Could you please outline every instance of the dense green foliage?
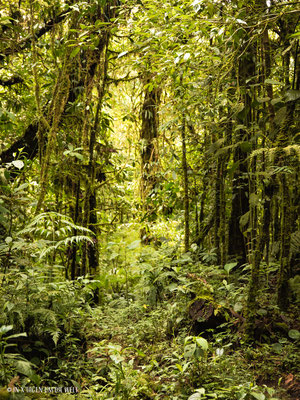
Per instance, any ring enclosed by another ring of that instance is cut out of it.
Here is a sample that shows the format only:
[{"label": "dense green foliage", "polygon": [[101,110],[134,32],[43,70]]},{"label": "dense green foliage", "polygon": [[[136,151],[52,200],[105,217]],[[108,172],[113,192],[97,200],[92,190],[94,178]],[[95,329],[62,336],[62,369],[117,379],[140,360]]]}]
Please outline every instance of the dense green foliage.
[{"label": "dense green foliage", "polygon": [[300,281],[299,102],[300,96],[299,23],[300,11],[297,2],[270,0],[236,1],[170,0],[162,3],[156,0],[67,0],[2,0],[0,19],[0,281],[0,399],[58,398],[140,400],[145,399],[196,400],[202,399],[271,400],[299,398],[299,321]]}]

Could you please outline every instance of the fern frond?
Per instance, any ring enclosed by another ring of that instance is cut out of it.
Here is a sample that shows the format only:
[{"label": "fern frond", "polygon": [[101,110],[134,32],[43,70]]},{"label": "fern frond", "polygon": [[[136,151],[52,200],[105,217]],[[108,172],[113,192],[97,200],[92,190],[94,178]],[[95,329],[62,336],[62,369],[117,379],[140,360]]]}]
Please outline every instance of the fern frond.
[{"label": "fern frond", "polygon": [[[39,257],[40,260],[49,255],[52,251],[65,248],[74,242],[78,243],[85,241],[94,244],[93,240],[90,238],[95,235],[91,230],[85,227],[75,224],[71,218],[62,214],[55,212],[45,212],[38,215],[23,229],[15,234],[21,237],[26,234],[33,234],[42,237],[33,243],[40,244],[41,251]],[[80,232],[80,235],[71,235],[75,231]],[[28,242],[21,239],[21,243],[28,245]],[[50,240],[46,238],[51,238],[57,240]]]},{"label": "fern frond", "polygon": [[57,249],[61,247],[65,247],[69,245],[69,244],[73,244],[75,241],[77,244],[83,241],[86,241],[92,244],[94,244],[93,240],[87,236],[81,235],[77,235],[75,236],[69,237],[63,240],[57,242],[55,246],[55,249]]},{"label": "fern frond", "polygon": [[300,162],[300,145],[294,144],[295,145],[290,145],[283,148],[280,147],[264,148],[257,149],[251,152],[250,157],[251,161],[254,157],[264,154],[268,157],[269,161],[274,161],[276,154],[279,150],[282,151],[288,156],[296,155],[296,156]]},{"label": "fern frond", "polygon": [[42,323],[44,327],[45,325],[45,330],[48,329],[55,327],[57,330],[58,328],[58,323],[57,316],[54,311],[47,308],[37,308],[39,309],[32,310],[32,316],[33,316],[36,323]]},{"label": "fern frond", "polygon": [[[88,233],[92,235],[93,233],[91,230],[85,227],[75,224],[71,218],[65,215],[55,212],[45,212],[40,214],[39,214],[33,218],[33,219],[25,228],[18,232],[18,235],[21,235],[31,233],[39,233],[47,235],[49,232],[53,233],[53,225],[52,227],[53,222],[58,223],[65,226],[65,229],[71,231],[72,229],[75,230]],[[46,221],[48,229],[43,228]]]},{"label": "fern frond", "polygon": [[[14,308],[12,314],[13,317],[12,322],[14,326],[21,327],[23,329],[25,329],[24,312],[24,310],[22,310]],[[16,322],[16,317],[18,317],[17,321]]]},{"label": "fern frond", "polygon": [[300,160],[300,145],[294,144],[295,145],[290,145],[286,147],[283,149],[286,153],[288,155],[292,156],[293,154],[294,153],[297,157],[299,162]]},{"label": "fern frond", "polygon": [[45,328],[45,332],[46,332],[50,334],[55,345],[56,347],[61,333],[61,330],[59,329],[55,329],[47,328],[46,330]]},{"label": "fern frond", "polygon": [[92,239],[87,236],[81,235],[75,235],[77,236],[68,237],[64,239],[57,242],[50,242],[53,243],[53,244],[42,250],[39,257],[40,260],[49,255],[52,251],[57,250],[61,250],[68,246],[69,245],[74,243],[75,242],[78,244],[83,241],[86,241],[94,245],[94,243]]}]

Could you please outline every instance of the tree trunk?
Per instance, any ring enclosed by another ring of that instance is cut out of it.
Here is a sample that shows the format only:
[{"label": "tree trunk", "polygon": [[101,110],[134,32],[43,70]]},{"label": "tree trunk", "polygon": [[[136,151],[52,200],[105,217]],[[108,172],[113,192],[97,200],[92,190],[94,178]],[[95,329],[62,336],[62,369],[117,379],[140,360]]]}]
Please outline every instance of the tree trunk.
[{"label": "tree trunk", "polygon": [[251,177],[249,181],[250,214],[251,243],[250,260],[251,258],[251,276],[248,291],[246,311],[246,334],[248,340],[254,340],[255,320],[257,309],[257,295],[259,287],[259,280],[261,256],[261,235],[259,235],[257,211],[258,202],[256,199],[258,198],[256,180],[256,156],[252,161]]},{"label": "tree trunk", "polygon": [[142,124],[140,133],[141,153],[141,169],[140,192],[142,203],[142,220],[145,224],[140,233],[143,243],[147,244],[149,240],[149,227],[147,223],[156,219],[156,209],[153,204],[151,197],[154,193],[157,182],[158,160],[158,129],[159,125],[158,110],[160,101],[161,89],[158,87],[154,87],[150,88],[151,82],[151,76],[145,79],[146,86],[141,114]]},{"label": "tree trunk", "polygon": [[[78,247],[75,241],[72,245],[71,256],[71,279],[73,280],[80,275],[80,268],[77,262],[76,263],[77,255],[77,249]],[[75,207],[73,215],[74,215],[73,220],[76,225],[78,224],[79,216],[79,212],[80,206],[79,208],[80,187],[80,180],[74,184],[74,191],[76,200],[75,203]],[[78,232],[75,228],[73,231],[73,235],[76,236]]]},{"label": "tree trunk", "polygon": [[182,163],[183,177],[184,199],[184,246],[185,252],[189,252],[189,233],[190,235],[189,228],[189,191],[188,172],[186,152],[186,125],[185,116],[183,113],[182,118],[181,138],[182,142]]},{"label": "tree trunk", "polygon": [[232,182],[232,189],[231,212],[229,222],[228,254],[229,258],[237,259],[239,265],[246,264],[246,249],[245,238],[240,228],[239,222],[241,217],[249,211],[248,194],[248,189],[247,166],[246,155],[239,147],[234,151],[233,162],[238,164],[238,169],[234,172]]},{"label": "tree trunk", "polygon": [[220,229],[221,211],[221,196],[220,198],[221,192],[221,184],[222,186],[221,177],[221,167],[220,158],[218,157],[216,161],[215,184],[215,211],[214,232],[214,244],[215,250],[217,257],[217,264],[220,265],[221,263],[220,237],[219,233]]},{"label": "tree trunk", "polygon": [[[291,276],[291,263],[290,256],[291,238],[293,222],[292,219],[293,215],[291,195],[289,181],[289,174],[283,170],[278,173],[278,178],[280,187],[281,203],[280,247],[280,268],[278,280],[277,297],[278,306],[283,310],[287,310],[290,301],[289,284],[289,280]],[[291,139],[291,132],[294,121],[294,114],[296,106],[296,100],[287,102],[285,118],[279,130],[277,142],[278,150],[277,154],[278,160],[278,166],[282,168],[291,166],[291,158],[288,154],[287,147],[290,143]],[[288,20],[283,24],[282,35],[283,43],[289,49],[284,56],[284,71],[283,71],[286,87],[290,88],[290,35],[293,29],[293,25]],[[298,57],[298,46],[296,46],[294,65],[294,76],[292,85],[292,89],[299,89],[300,70],[297,59]]]},{"label": "tree trunk", "polygon": [[281,192],[282,204],[281,227],[281,236],[280,240],[281,244],[280,253],[280,267],[278,283],[278,303],[279,307],[283,310],[287,310],[289,303],[289,279],[291,275],[290,266],[290,249],[291,227],[292,223],[291,218],[290,190],[288,185],[287,178],[284,173],[280,176]]}]

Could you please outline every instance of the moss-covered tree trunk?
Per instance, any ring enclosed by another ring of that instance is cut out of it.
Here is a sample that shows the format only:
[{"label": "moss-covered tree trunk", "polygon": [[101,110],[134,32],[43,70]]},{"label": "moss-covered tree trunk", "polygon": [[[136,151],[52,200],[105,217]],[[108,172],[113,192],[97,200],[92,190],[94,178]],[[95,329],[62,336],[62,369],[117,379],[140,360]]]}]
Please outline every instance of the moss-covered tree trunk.
[{"label": "moss-covered tree trunk", "polygon": [[291,230],[292,224],[291,215],[292,217],[291,208],[291,198],[289,185],[287,176],[283,172],[280,177],[280,192],[282,201],[281,214],[281,234],[280,241],[281,245],[280,250],[280,267],[278,283],[278,304],[281,309],[286,310],[289,304],[289,300],[290,295],[289,290],[289,279],[291,274],[290,267],[290,256]]},{"label": "moss-covered tree trunk", "polygon": [[[99,271],[99,256],[97,204],[96,165],[97,165],[96,152],[96,147],[97,137],[101,134],[100,129],[102,116],[103,100],[106,93],[107,84],[108,58],[109,51],[108,46],[110,38],[110,27],[106,26],[101,32],[99,36],[99,43],[96,49],[89,49],[87,52],[85,86],[85,111],[84,122],[82,128],[82,145],[88,152],[87,182],[85,194],[83,224],[93,232],[93,245],[89,242],[83,247],[81,269],[81,275],[89,274],[94,277]],[[116,16],[118,11],[116,0],[112,0],[107,2],[103,9],[99,4],[97,13],[93,18],[99,19],[105,23]],[[96,107],[92,107],[92,99],[96,92]],[[95,301],[98,302],[98,296],[95,292]]]},{"label": "moss-covered tree trunk", "polygon": [[141,149],[140,153],[141,157],[141,168],[140,191],[142,206],[142,217],[143,227],[140,233],[142,241],[146,244],[149,240],[149,227],[148,222],[156,220],[157,210],[153,203],[153,197],[157,181],[157,175],[159,158],[158,145],[158,134],[159,120],[158,113],[160,101],[161,91],[159,87],[153,85],[152,81],[153,77],[147,77],[145,80],[144,96],[141,113],[141,118],[140,143]]},{"label": "moss-covered tree trunk", "polygon": [[241,217],[246,215],[249,211],[249,194],[248,165],[248,143],[245,147],[241,144],[244,142],[249,143],[250,135],[250,127],[252,122],[253,116],[251,105],[252,101],[250,93],[249,79],[255,77],[255,49],[253,45],[247,48],[239,62],[238,80],[237,80],[241,95],[241,101],[243,105],[243,109],[237,114],[237,121],[243,128],[237,130],[234,136],[234,140],[233,163],[237,166],[233,174],[232,185],[231,210],[229,221],[228,257],[238,260],[239,265],[245,264],[247,260],[247,241],[240,227],[240,221]]},{"label": "moss-covered tree trunk", "polygon": [[[249,206],[249,227],[250,235],[246,235],[249,242],[248,247],[248,259],[251,264],[251,275],[249,283],[246,307],[246,338],[253,341],[255,326],[255,319],[257,311],[257,295],[259,288],[259,281],[261,257],[261,247],[260,243],[261,239],[260,231],[261,227],[259,222],[259,196],[257,170],[257,158],[255,155],[250,162],[245,161],[248,165],[248,172],[249,176],[248,180]],[[257,60],[259,57],[256,40],[249,45],[245,54],[241,61],[240,76],[240,82],[243,92],[245,111],[243,120],[243,124],[247,127],[247,133],[246,137],[248,141],[255,133],[252,129],[253,125],[258,118],[258,111],[254,101],[257,95],[257,91],[253,85],[259,81],[259,72],[257,64]],[[247,4],[248,12],[254,15],[263,11],[265,6],[264,1],[258,0],[253,4]],[[249,33],[245,36],[249,39]]]},{"label": "moss-covered tree trunk", "polygon": [[255,320],[257,309],[257,295],[259,287],[259,280],[261,256],[261,242],[262,236],[260,235],[258,223],[258,201],[256,177],[256,157],[252,160],[250,172],[251,177],[249,181],[250,214],[250,219],[249,223],[251,231],[250,254],[249,254],[251,262],[251,275],[248,290],[246,313],[246,331],[247,339],[254,340]]},{"label": "moss-covered tree trunk", "polygon": [[[291,185],[292,179],[290,175],[292,164],[292,155],[297,158],[297,154],[291,154],[288,148],[291,142],[292,134],[295,121],[296,99],[291,98],[286,104],[286,108],[285,117],[279,131],[277,138],[277,145],[278,151],[277,155],[279,171],[278,178],[280,189],[281,204],[280,209],[281,220],[280,229],[280,268],[278,280],[277,301],[280,308],[285,311],[288,307],[290,302],[289,280],[291,276],[291,262],[290,258],[291,242],[291,238],[293,223],[292,219],[293,217]],[[298,60],[298,42],[295,48],[293,64],[291,62],[291,41],[290,36],[293,32],[296,26],[296,22],[287,15],[282,24],[281,37],[286,49],[283,55],[283,72],[286,88],[292,90],[299,90],[300,86],[300,68]]]},{"label": "moss-covered tree trunk", "polygon": [[102,113],[103,99],[105,95],[107,81],[108,55],[109,32],[105,32],[105,51],[103,54],[103,58],[101,67],[99,73],[101,77],[101,81],[97,85],[97,90],[98,94],[97,105],[95,111],[93,127],[91,127],[89,141],[89,157],[88,172],[89,182],[86,191],[86,205],[85,209],[87,214],[86,216],[87,226],[94,234],[93,240],[94,244],[88,244],[87,249],[88,267],[89,265],[88,271],[91,276],[95,276],[98,272],[99,262],[98,225],[97,210],[97,200],[96,177],[96,164],[95,153],[96,139],[99,132]]},{"label": "moss-covered tree trunk", "polygon": [[182,168],[183,178],[184,200],[184,249],[187,253],[189,249],[190,234],[189,221],[189,191],[188,170],[187,159],[186,136],[186,123],[185,116],[183,113],[182,118],[181,134],[182,150]]},{"label": "moss-covered tree trunk", "polygon": [[[71,250],[70,258],[71,264],[71,272],[70,276],[73,281],[76,277],[80,275],[80,267],[78,262],[77,261],[77,251],[78,247],[75,241],[72,245]],[[73,184],[73,189],[75,200],[75,207],[71,207],[73,208],[73,212],[71,215],[73,214],[73,220],[75,224],[78,224],[79,220],[80,204],[80,180],[79,180]],[[76,236],[78,232],[75,228],[73,231],[73,235]]]}]

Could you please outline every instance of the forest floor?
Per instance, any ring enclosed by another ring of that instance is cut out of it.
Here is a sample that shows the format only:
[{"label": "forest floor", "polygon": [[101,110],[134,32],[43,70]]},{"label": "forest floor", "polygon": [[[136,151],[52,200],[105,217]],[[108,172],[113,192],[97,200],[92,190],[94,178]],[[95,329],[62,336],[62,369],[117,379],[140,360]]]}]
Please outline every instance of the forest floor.
[{"label": "forest floor", "polygon": [[[135,227],[130,226],[106,243],[101,260],[101,274],[94,279],[80,278],[74,282],[59,279],[60,269],[52,270],[50,282],[38,266],[21,272],[11,271],[1,289],[0,304],[4,312],[1,318],[3,323],[0,343],[9,384],[10,393],[3,387],[0,391],[0,398],[22,399],[45,398],[69,399],[71,395],[63,392],[65,388],[73,388],[75,399],[138,400],[188,400],[217,399],[297,400],[300,396],[299,373],[299,311],[297,299],[285,314],[276,305],[275,294],[277,265],[273,263],[267,271],[262,267],[254,341],[246,340],[244,329],[244,310],[250,271],[249,264],[238,270],[231,263],[222,268],[214,264],[214,254],[193,246],[191,252],[183,254],[175,242],[167,242],[156,246],[141,246]],[[4,345],[14,340],[20,356],[10,363]],[[28,393],[26,388],[62,388],[62,393]],[[25,331],[26,337],[6,338],[5,330],[11,329],[14,334]]]}]

